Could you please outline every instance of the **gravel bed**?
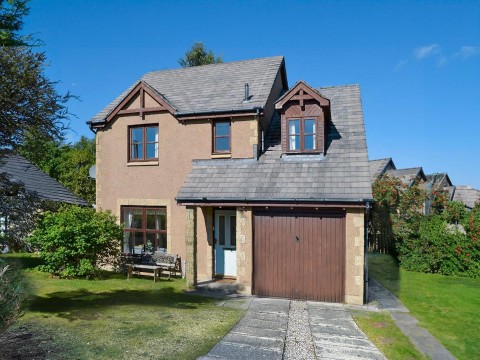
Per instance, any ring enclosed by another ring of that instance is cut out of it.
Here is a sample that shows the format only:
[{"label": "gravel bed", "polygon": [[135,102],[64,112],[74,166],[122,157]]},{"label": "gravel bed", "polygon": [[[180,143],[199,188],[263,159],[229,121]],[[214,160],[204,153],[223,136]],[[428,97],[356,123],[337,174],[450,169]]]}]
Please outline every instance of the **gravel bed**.
[{"label": "gravel bed", "polygon": [[290,306],[288,325],[286,339],[284,354],[284,359],[287,360],[301,359],[306,360],[316,360],[314,343],[313,341],[309,324],[309,318],[307,306],[307,303],[303,301],[291,301]]}]

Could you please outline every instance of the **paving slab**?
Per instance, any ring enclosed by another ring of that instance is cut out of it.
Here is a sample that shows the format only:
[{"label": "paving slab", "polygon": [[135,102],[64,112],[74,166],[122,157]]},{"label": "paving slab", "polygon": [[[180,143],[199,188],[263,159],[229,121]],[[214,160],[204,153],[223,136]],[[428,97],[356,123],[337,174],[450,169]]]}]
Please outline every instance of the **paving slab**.
[{"label": "paving slab", "polygon": [[325,304],[309,302],[308,305],[311,332],[315,345],[316,355],[318,359],[377,359],[385,360],[384,355],[378,350],[358,327],[352,318],[351,313],[342,306],[331,307]]}]

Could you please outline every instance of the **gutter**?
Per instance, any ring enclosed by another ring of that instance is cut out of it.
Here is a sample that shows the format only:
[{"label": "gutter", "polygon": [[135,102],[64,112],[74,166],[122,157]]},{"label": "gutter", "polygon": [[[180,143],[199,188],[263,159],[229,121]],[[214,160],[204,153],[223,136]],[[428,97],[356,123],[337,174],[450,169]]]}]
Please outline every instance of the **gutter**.
[{"label": "gutter", "polygon": [[[204,117],[208,118],[210,116],[226,115],[231,114],[231,115],[240,114],[237,116],[241,116],[249,114],[253,114],[259,117],[263,112],[264,108],[260,106],[255,106],[255,107],[244,109],[228,109],[206,110],[187,112],[177,111],[172,113],[178,120],[183,121],[192,118]],[[93,129],[96,127],[102,127],[106,122],[104,118],[101,122],[97,122],[93,123],[93,121],[89,120],[86,122],[90,128],[92,132],[96,133]]]},{"label": "gutter", "polygon": [[198,118],[220,117],[223,115],[239,116],[243,116],[249,114],[254,114],[258,116],[263,112],[263,107],[256,106],[256,107],[244,109],[225,109],[209,110],[205,110],[189,112],[185,112],[177,111],[172,114],[180,121]]},{"label": "gutter", "polygon": [[352,198],[348,199],[324,198],[319,198],[315,199],[309,198],[274,198],[276,199],[268,198],[257,198],[254,200],[250,200],[246,198],[231,198],[209,199],[205,197],[200,198],[176,198],[177,203],[181,204],[185,203],[192,204],[199,204],[210,205],[230,203],[235,204],[239,203],[249,205],[259,205],[268,204],[265,206],[279,204],[298,205],[309,204],[328,203],[332,204],[359,205],[364,206],[374,200],[370,199],[364,199]]}]

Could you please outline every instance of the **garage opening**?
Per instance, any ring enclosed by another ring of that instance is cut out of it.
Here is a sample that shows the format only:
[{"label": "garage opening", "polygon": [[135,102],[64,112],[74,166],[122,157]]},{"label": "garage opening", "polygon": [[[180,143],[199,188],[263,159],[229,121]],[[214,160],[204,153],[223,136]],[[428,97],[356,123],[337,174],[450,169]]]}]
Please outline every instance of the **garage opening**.
[{"label": "garage opening", "polygon": [[344,302],[345,253],[345,213],[340,211],[336,212],[322,212],[306,210],[287,210],[258,211],[254,212],[254,260],[253,291],[256,295],[331,302]]}]

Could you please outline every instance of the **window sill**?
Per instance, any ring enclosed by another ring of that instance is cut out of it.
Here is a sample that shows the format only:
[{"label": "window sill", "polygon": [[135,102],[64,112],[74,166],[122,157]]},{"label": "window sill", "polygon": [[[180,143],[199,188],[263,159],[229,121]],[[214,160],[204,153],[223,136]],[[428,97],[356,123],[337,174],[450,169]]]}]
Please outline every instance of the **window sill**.
[{"label": "window sill", "polygon": [[159,161],[157,160],[153,161],[149,161],[135,162],[129,162],[128,161],[127,166],[157,166],[159,165]]},{"label": "window sill", "polygon": [[221,158],[221,159],[226,158],[231,158],[231,153],[226,153],[224,154],[218,153],[216,154],[212,154],[212,159],[216,159]]}]

